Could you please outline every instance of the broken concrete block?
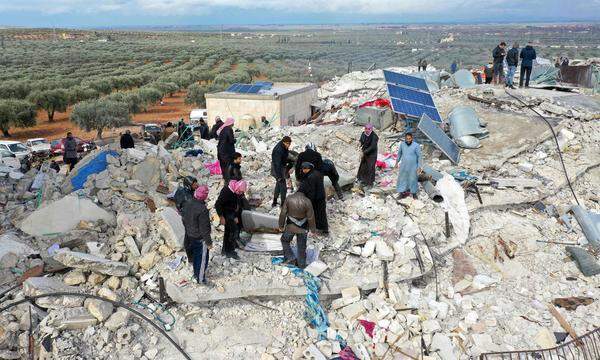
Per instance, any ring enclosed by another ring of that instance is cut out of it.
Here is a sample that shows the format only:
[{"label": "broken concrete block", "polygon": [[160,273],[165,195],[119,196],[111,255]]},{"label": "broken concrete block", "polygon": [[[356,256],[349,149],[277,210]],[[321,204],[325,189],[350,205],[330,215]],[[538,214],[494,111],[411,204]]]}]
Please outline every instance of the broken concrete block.
[{"label": "broken concrete block", "polygon": [[74,308],[61,308],[55,312],[55,317],[50,321],[50,325],[54,326],[59,330],[75,330],[84,329],[90,326],[96,325],[98,321],[85,307],[76,307]]},{"label": "broken concrete block", "polygon": [[327,359],[319,349],[313,344],[311,344],[303,353],[305,359],[314,360],[325,360]]},{"label": "broken concrete block", "polygon": [[148,270],[152,268],[158,260],[157,252],[153,251],[146,254],[139,259],[138,263],[141,268],[145,270]]},{"label": "broken concrete block", "polygon": [[155,189],[159,185],[161,172],[160,171],[160,161],[156,157],[152,156],[147,158],[143,161],[133,167],[132,179],[141,181],[148,189]]},{"label": "broken concrete block", "polygon": [[376,244],[375,240],[370,240],[368,241],[367,241],[362,250],[361,255],[363,257],[370,257],[375,251]]},{"label": "broken concrete block", "polygon": [[318,277],[321,274],[328,268],[328,265],[319,260],[315,260],[317,261],[314,261],[305,268],[304,271],[308,272],[314,276]]},{"label": "broken concrete block", "polygon": [[518,168],[523,172],[530,173],[532,172],[534,167],[533,164],[526,162],[521,162],[523,163],[519,163]]},{"label": "broken concrete block", "polygon": [[101,274],[95,273],[91,273],[88,277],[88,283],[93,286],[96,286],[102,283],[106,278],[106,276]]},{"label": "broken concrete block", "polygon": [[77,270],[73,270],[68,273],[63,277],[63,281],[65,284],[70,286],[82,284],[86,282],[86,278],[82,270],[76,269]]},{"label": "broken concrete block", "polygon": [[450,338],[444,334],[438,332],[434,334],[432,339],[431,346],[431,350],[437,352],[441,360],[453,360],[458,358],[454,351],[454,347]]},{"label": "broken concrete block", "polygon": [[108,288],[106,287],[102,287],[98,292],[98,296],[114,301],[118,301],[118,297],[117,294]]},{"label": "broken concrete block", "polygon": [[345,318],[349,321],[353,321],[355,320],[363,314],[364,314],[366,310],[363,305],[362,302],[357,302],[350,305],[346,306],[341,309],[341,311]]},{"label": "broken concrete block", "polygon": [[129,265],[125,263],[108,260],[94,255],[66,250],[59,250],[54,256],[55,260],[68,267],[72,267],[86,271],[90,271],[113,276],[125,276],[129,273],[130,267]]},{"label": "broken concrete block", "polygon": [[175,250],[179,250],[182,249],[184,241],[185,231],[181,217],[176,210],[170,207],[162,208],[157,211],[158,215],[158,225],[160,234],[165,240],[168,245]]},{"label": "broken concrete block", "polygon": [[[56,292],[71,292],[78,293],[79,289],[65,284],[60,280],[56,278],[46,277],[33,277],[26,280],[23,284],[23,294],[26,296],[33,296],[46,294]],[[83,298],[77,297],[62,296],[60,297],[50,297],[40,298],[36,300],[36,304],[42,307],[55,309],[65,307],[80,307],[83,303]]]},{"label": "broken concrete block", "polygon": [[5,255],[10,253],[14,254],[18,257],[25,257],[32,254],[37,253],[32,248],[25,244],[19,241],[19,237],[12,233],[7,233],[0,236],[0,259],[4,257]]},{"label": "broken concrete block", "polygon": [[133,237],[128,235],[123,238],[123,240],[128,249],[132,256],[137,257],[141,256],[139,249],[135,240]]},{"label": "broken concrete block", "polygon": [[96,299],[88,299],[85,303],[87,309],[99,322],[103,322],[111,316],[113,312],[113,305],[112,303]]},{"label": "broken concrete block", "polygon": [[145,151],[133,148],[128,148],[126,151],[128,158],[137,160],[139,162],[143,161],[146,157],[146,155],[147,155]]},{"label": "broken concrete block", "polygon": [[361,295],[360,291],[358,287],[354,286],[355,287],[345,288],[347,289],[342,289],[341,294],[345,304],[347,305],[360,301],[361,297]]},{"label": "broken concrete block", "polygon": [[553,333],[546,328],[541,328],[535,337],[535,340],[538,346],[543,349],[551,348],[555,346],[556,346],[556,339]]},{"label": "broken concrete block", "polygon": [[121,283],[120,277],[112,276],[105,282],[105,285],[109,287],[112,290],[116,290],[120,287]]},{"label": "broken concrete block", "polygon": [[383,241],[378,241],[376,245],[376,252],[377,256],[380,260],[389,261],[393,261],[394,257],[394,253],[390,247]]},{"label": "broken concrete block", "polygon": [[127,325],[128,322],[131,315],[127,310],[123,309],[119,309],[108,318],[104,324],[107,329],[114,331]]},{"label": "broken concrete block", "polygon": [[37,236],[60,233],[64,233],[74,229],[83,221],[94,222],[101,220],[111,224],[115,219],[114,215],[101,208],[89,199],[80,197],[76,195],[69,195],[38,209],[32,213],[22,221],[19,227],[22,231],[30,235]]}]

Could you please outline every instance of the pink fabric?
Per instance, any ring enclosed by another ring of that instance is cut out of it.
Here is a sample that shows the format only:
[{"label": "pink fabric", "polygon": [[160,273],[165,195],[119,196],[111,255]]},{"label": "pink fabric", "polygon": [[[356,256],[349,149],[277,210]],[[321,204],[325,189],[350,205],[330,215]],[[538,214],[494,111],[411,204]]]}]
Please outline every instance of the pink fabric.
[{"label": "pink fabric", "polygon": [[371,123],[367,123],[364,128],[364,131],[365,135],[369,136],[372,133],[373,129],[373,125]]},{"label": "pink fabric", "polygon": [[373,334],[375,326],[375,324],[376,323],[365,320],[359,320],[360,323],[364,328],[367,334],[372,338],[373,338]]},{"label": "pink fabric", "polygon": [[349,346],[347,346],[339,353],[339,357],[343,360],[358,360],[358,359]]},{"label": "pink fabric", "polygon": [[221,175],[222,173],[222,169],[220,168],[220,164],[218,160],[213,163],[208,163],[204,164],[204,167],[209,170],[211,175]]},{"label": "pink fabric", "polygon": [[230,117],[226,119],[226,120],[223,124],[217,131],[217,135],[219,135],[222,130],[226,127],[228,126],[232,126],[234,124],[235,120],[231,117]]},{"label": "pink fabric", "polygon": [[228,186],[230,190],[236,194],[240,195],[244,193],[247,189],[248,185],[246,181],[244,180],[238,180],[240,181],[234,180],[230,180],[229,184]]},{"label": "pink fabric", "polygon": [[209,189],[208,186],[204,185],[201,185],[196,189],[194,193],[194,197],[195,199],[203,201],[207,199],[209,193]]}]

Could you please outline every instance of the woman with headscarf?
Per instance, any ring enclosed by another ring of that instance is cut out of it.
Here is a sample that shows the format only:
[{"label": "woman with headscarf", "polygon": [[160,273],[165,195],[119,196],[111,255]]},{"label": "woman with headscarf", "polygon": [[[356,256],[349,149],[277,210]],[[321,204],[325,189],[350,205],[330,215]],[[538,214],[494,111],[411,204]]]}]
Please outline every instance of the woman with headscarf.
[{"label": "woman with headscarf", "polygon": [[205,185],[201,185],[196,188],[194,192],[193,198],[184,205],[182,219],[185,230],[184,246],[188,259],[193,265],[194,276],[198,283],[207,284],[206,273],[209,256],[209,249],[212,249],[211,228],[211,223],[208,209],[205,202],[208,196],[209,188]]},{"label": "woman with headscarf", "polygon": [[236,141],[234,137],[233,127],[234,119],[230,117],[221,126],[217,131],[218,140],[217,151],[217,155],[222,173],[222,174],[226,184],[229,181],[228,172],[227,170],[230,164],[233,160],[234,154],[236,153],[235,146]]},{"label": "woman with headscarf", "polygon": [[369,123],[366,124],[363,132],[360,138],[360,143],[362,154],[361,160],[357,176],[358,181],[363,185],[372,186],[375,180],[375,169],[377,157],[377,152],[378,136],[373,130],[373,125]]},{"label": "woman with headscarf", "polygon": [[229,258],[240,259],[236,252],[237,242],[242,224],[241,219],[241,214],[244,207],[244,195],[248,186],[247,182],[243,180],[231,180],[227,185],[223,187],[215,204],[215,208],[220,219],[220,223],[225,226],[222,254]]}]

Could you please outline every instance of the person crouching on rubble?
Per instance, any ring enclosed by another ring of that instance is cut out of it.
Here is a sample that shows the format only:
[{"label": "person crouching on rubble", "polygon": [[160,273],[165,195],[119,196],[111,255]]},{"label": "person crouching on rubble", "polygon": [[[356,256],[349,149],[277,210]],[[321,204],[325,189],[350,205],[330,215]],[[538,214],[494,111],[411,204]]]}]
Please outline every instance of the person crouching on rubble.
[{"label": "person crouching on rubble", "polygon": [[220,223],[225,226],[225,229],[223,241],[222,254],[229,258],[239,260],[239,257],[235,250],[236,249],[242,224],[241,219],[241,214],[244,207],[244,194],[247,189],[247,182],[243,180],[230,180],[228,185],[223,187],[215,204],[215,208],[220,219]]},{"label": "person crouching on rubble", "polygon": [[205,202],[208,196],[209,188],[205,185],[201,185],[196,188],[192,198],[184,205],[182,218],[185,231],[184,246],[188,259],[193,265],[194,276],[199,284],[207,284],[206,273],[209,257],[209,251],[213,246],[211,235],[211,223],[208,209]]},{"label": "person crouching on rubble", "polygon": [[326,205],[326,194],[323,180],[323,176],[319,171],[315,169],[313,164],[305,161],[301,166],[304,177],[298,191],[302,192],[307,198],[311,201],[315,217],[316,227],[321,232],[326,235],[329,233],[328,224]]},{"label": "person crouching on rubble", "polygon": [[198,187],[198,183],[197,179],[191,176],[184,177],[181,187],[179,186],[173,197],[177,209],[180,214],[184,214],[183,213],[186,203],[192,199],[195,191]]},{"label": "person crouching on rubble", "polygon": [[377,156],[378,135],[373,130],[373,125],[369,123],[365,125],[365,126],[360,138],[360,143],[362,154],[359,168],[357,176],[358,181],[364,186],[372,186],[375,180],[375,171]]},{"label": "person crouching on rubble", "polygon": [[311,202],[300,190],[287,197],[281,209],[279,220],[279,228],[283,233],[281,239],[284,255],[284,264],[294,264],[294,256],[291,247],[291,243],[294,237],[296,237],[297,257],[296,266],[302,269],[306,268],[306,257],[307,239],[309,231],[313,233],[316,231],[316,225],[313,207]]},{"label": "person crouching on rubble", "polygon": [[400,144],[396,161],[394,168],[397,167],[400,161],[400,166],[397,183],[397,191],[402,199],[412,194],[413,198],[417,199],[418,185],[418,175],[422,170],[422,162],[420,145],[413,141],[413,137],[412,133],[406,133],[405,137],[405,141]]}]

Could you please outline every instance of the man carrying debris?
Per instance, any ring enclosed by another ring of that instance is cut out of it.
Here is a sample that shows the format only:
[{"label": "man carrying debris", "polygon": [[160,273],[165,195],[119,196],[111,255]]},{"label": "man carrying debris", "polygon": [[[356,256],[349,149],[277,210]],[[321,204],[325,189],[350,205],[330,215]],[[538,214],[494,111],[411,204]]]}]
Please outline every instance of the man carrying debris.
[{"label": "man carrying debris", "polygon": [[221,191],[214,207],[220,219],[220,223],[225,226],[225,229],[223,241],[222,254],[229,258],[239,260],[239,257],[235,250],[236,249],[242,224],[241,219],[241,215],[244,205],[244,194],[247,189],[247,183],[243,180],[231,180],[228,185],[225,185]]},{"label": "man carrying debris", "polygon": [[193,197],[194,192],[198,187],[198,183],[197,179],[191,176],[186,176],[183,180],[182,186],[179,186],[173,198],[175,202],[177,210],[181,214],[183,214],[183,210],[185,207],[186,203],[190,201]]},{"label": "man carrying debris", "polygon": [[519,60],[519,44],[515,42],[512,48],[507,52],[506,59],[508,70],[506,80],[506,87],[513,89],[515,89],[514,85],[513,80]]},{"label": "man carrying debris", "polygon": [[401,163],[398,176],[397,185],[397,191],[400,195],[402,199],[412,194],[413,198],[417,199],[418,185],[418,175],[422,170],[422,162],[420,145],[413,141],[413,135],[410,133],[406,133],[405,137],[405,141],[400,144],[396,161],[394,168],[397,167],[399,162]]},{"label": "man carrying debris", "polygon": [[519,87],[521,88],[523,87],[523,83],[525,80],[525,87],[528,88],[529,86],[530,78],[533,66],[533,62],[536,58],[536,51],[529,42],[526,47],[521,50],[520,57],[522,59],[520,75],[519,83]]},{"label": "man carrying debris", "polygon": [[278,205],[277,201],[278,197],[281,197],[281,202],[282,206],[285,201],[287,193],[287,186],[286,181],[287,165],[289,153],[289,148],[292,141],[289,136],[284,136],[280,142],[274,147],[272,151],[271,174],[275,179],[276,183],[272,205],[273,208]]},{"label": "man carrying debris", "polygon": [[341,188],[339,185],[339,175],[336,168],[334,162],[328,159],[325,159],[321,168],[321,171],[323,175],[328,177],[330,180],[338,198],[338,199],[343,200],[343,193]]},{"label": "man carrying debris", "polygon": [[129,129],[123,134],[121,136],[120,141],[120,145],[121,149],[133,148],[135,147],[134,142],[134,140]]},{"label": "man carrying debris", "polygon": [[68,169],[69,172],[73,170],[74,166],[78,163],[77,142],[70,131],[68,132],[66,137],[63,142],[63,162],[69,166]]},{"label": "man carrying debris", "polygon": [[242,156],[239,152],[235,152],[233,158],[233,160],[229,165],[227,169],[227,177],[229,180],[242,180],[242,176],[241,167]]},{"label": "man carrying debris", "polygon": [[211,236],[211,223],[208,209],[205,202],[208,196],[209,189],[205,184],[197,187],[192,198],[184,205],[182,219],[185,230],[184,246],[188,259],[193,265],[194,276],[198,283],[207,284],[206,273],[209,257],[209,251],[213,246]]},{"label": "man carrying debris", "polygon": [[306,252],[308,232],[316,232],[316,225],[313,207],[309,199],[299,190],[295,193],[287,197],[281,209],[279,220],[279,225],[280,229],[283,233],[281,239],[284,255],[284,264],[293,264],[294,258],[290,243],[296,235],[297,249],[297,261],[295,265],[303,269],[306,267]]},{"label": "man carrying debris", "polygon": [[366,124],[363,132],[360,138],[360,143],[362,154],[361,160],[357,176],[358,181],[364,186],[372,186],[375,180],[375,170],[377,155],[378,136],[373,130],[373,125],[370,123]]},{"label": "man carrying debris", "polygon": [[506,53],[506,42],[501,42],[493,51],[492,55],[493,59],[494,69],[494,84],[499,85],[501,81],[504,76],[503,64]]},{"label": "man carrying debris", "polygon": [[317,150],[315,143],[310,142],[305,145],[305,151],[301,152],[298,156],[295,165],[295,175],[298,182],[302,181],[304,177],[301,166],[301,163],[308,162],[314,165],[314,168],[320,171],[322,170],[323,160],[321,154]]},{"label": "man carrying debris", "polygon": [[323,180],[323,176],[319,171],[314,168],[314,165],[308,162],[305,162],[301,164],[302,171],[304,175],[304,179],[299,187],[299,191],[303,193],[311,201],[315,216],[316,228],[324,234],[329,234],[326,206],[326,195]]},{"label": "man carrying debris", "polygon": [[215,119],[215,123],[212,127],[210,131],[209,136],[212,139],[218,139],[218,137],[217,132],[223,124],[223,122],[219,116],[218,115]]},{"label": "man carrying debris", "polygon": [[235,147],[235,139],[233,129],[234,119],[230,117],[221,126],[217,131],[218,139],[217,152],[217,156],[225,183],[229,182],[227,170],[229,166],[229,164],[233,161],[233,157],[236,152]]}]

